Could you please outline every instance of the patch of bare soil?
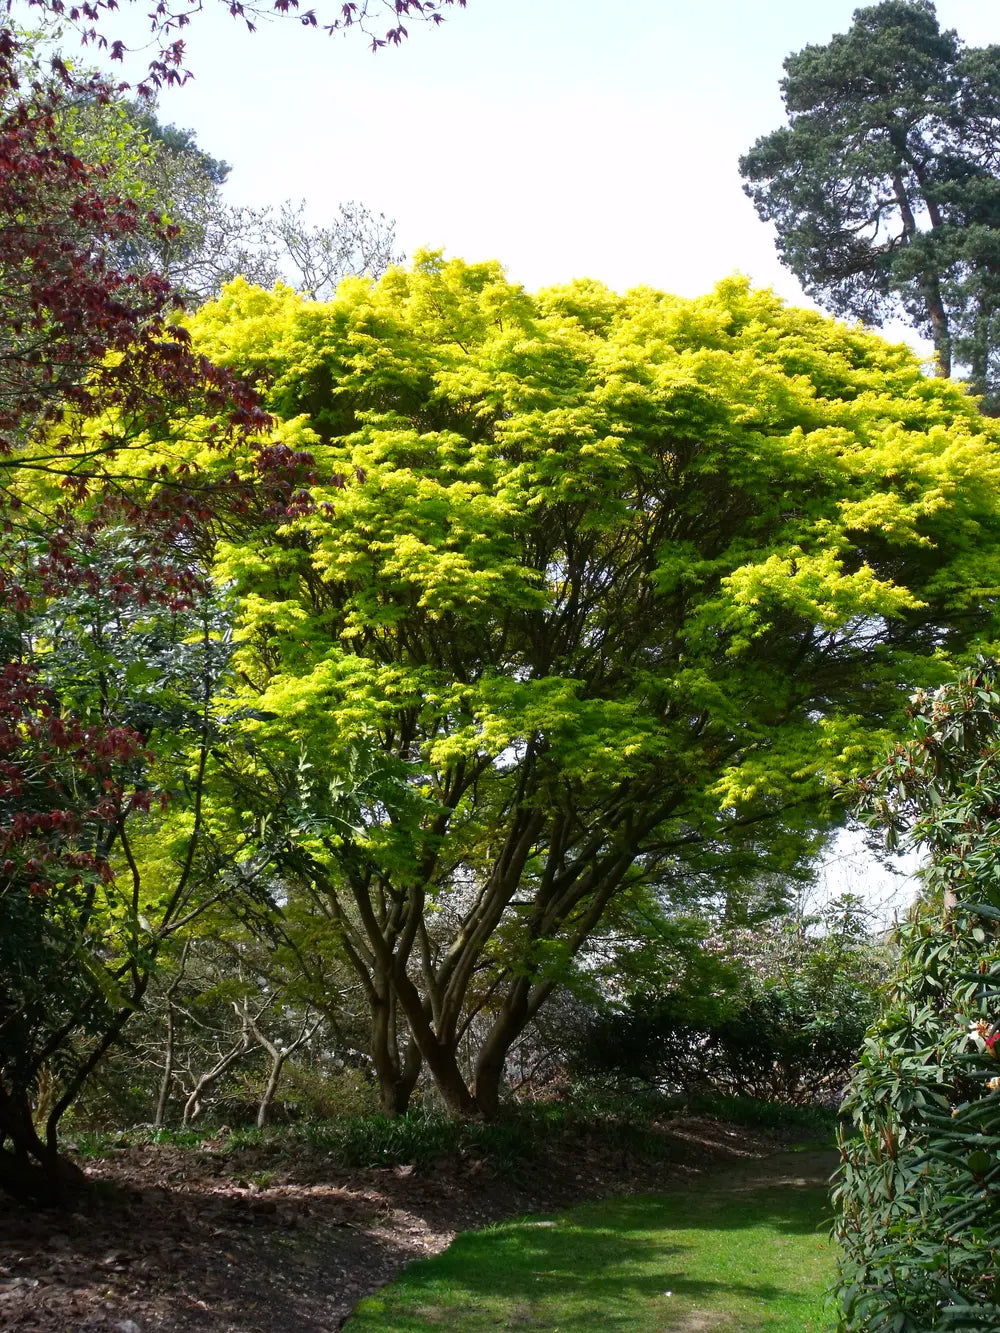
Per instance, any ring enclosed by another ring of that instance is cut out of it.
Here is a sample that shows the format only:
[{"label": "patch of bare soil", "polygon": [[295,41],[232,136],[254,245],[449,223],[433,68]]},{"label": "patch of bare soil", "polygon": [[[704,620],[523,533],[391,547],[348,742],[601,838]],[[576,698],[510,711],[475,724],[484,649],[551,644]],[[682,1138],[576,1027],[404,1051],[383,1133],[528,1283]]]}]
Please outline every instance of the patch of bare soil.
[{"label": "patch of bare soil", "polygon": [[[200,1149],[125,1148],[86,1166],[95,1188],[78,1211],[36,1213],[0,1202],[0,1329],[35,1333],[334,1333],[361,1297],[390,1281],[407,1262],[445,1249],[457,1232],[517,1215],[616,1194],[682,1187],[740,1188],[765,1172],[768,1179],[821,1169],[802,1154],[773,1154],[781,1146],[774,1136],[703,1119],[679,1118],[662,1124],[664,1154],[651,1162],[589,1140],[555,1146],[516,1172],[500,1172],[474,1156],[443,1159],[425,1170],[408,1166],[347,1172],[316,1156],[263,1162],[253,1151],[223,1153],[223,1142],[205,1142]],[[823,1174],[833,1169],[829,1154],[823,1154]]]}]

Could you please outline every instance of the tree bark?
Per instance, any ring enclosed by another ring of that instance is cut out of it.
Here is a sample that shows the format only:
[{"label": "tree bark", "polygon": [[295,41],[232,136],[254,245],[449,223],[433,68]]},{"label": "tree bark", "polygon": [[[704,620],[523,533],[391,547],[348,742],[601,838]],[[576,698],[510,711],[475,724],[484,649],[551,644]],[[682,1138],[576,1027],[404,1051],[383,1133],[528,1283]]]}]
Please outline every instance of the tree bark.
[{"label": "tree bark", "polygon": [[529,1018],[529,999],[530,983],[527,978],[520,978],[509,993],[501,1011],[482,1044],[476,1064],[474,1087],[476,1106],[484,1117],[493,1119],[499,1111],[500,1094],[507,1057],[511,1046],[523,1030]]},{"label": "tree bark", "polygon": [[[29,1098],[26,1093],[9,1092],[0,1085],[0,1190],[25,1203],[47,1205],[60,1204],[85,1187],[86,1178],[83,1172],[40,1138],[34,1125]],[[12,1145],[9,1149],[1,1146],[8,1142]]]},{"label": "tree bark", "polygon": [[[935,373],[937,377],[950,378],[952,370],[952,354],[950,322],[941,294],[939,275],[936,271],[925,272],[919,283],[931,329],[936,359]],[[892,174],[893,188],[903,223],[904,238],[907,245],[918,233],[918,227],[900,170],[896,169]],[[934,230],[941,227],[941,218],[932,201],[924,193],[924,203],[928,208]],[[921,179],[921,174],[907,153],[904,143],[899,147]]]},{"label": "tree bark", "polygon": [[257,1129],[263,1129],[267,1122],[272,1104],[278,1088],[284,1066],[291,1054],[314,1035],[319,1026],[319,1019],[311,1026],[304,1024],[298,1036],[286,1047],[282,1047],[270,1039],[245,1009],[245,1019],[250,1031],[269,1056],[271,1061],[268,1078],[264,1091],[259,1102],[256,1123]]},{"label": "tree bark", "polygon": [[397,966],[392,979],[392,987],[408,1024],[413,1040],[429,1070],[450,1114],[456,1117],[464,1117],[476,1113],[476,1103],[458,1065],[458,1038],[439,1039],[433,1028],[428,1011],[418,989],[402,967]]},{"label": "tree bark", "polygon": [[164,1053],[164,1067],[159,1087],[154,1119],[154,1126],[161,1129],[164,1125],[167,1105],[174,1073],[173,1062],[176,1033],[172,1000],[168,997],[166,1015],[166,1035]]},{"label": "tree bark", "polygon": [[372,1055],[379,1086],[381,1107],[385,1116],[394,1117],[406,1113],[422,1064],[420,1052],[415,1042],[410,1039],[401,1060],[397,1040],[395,1017],[395,998],[388,989],[380,988],[369,996],[372,1018]]},{"label": "tree bark", "polygon": [[182,1120],[182,1127],[187,1128],[200,1112],[202,1095],[230,1068],[249,1052],[252,1044],[248,1033],[245,1029],[240,1040],[228,1051],[221,1055],[214,1065],[199,1077],[185,1103]]},{"label": "tree bark", "polygon": [[256,1119],[256,1125],[257,1129],[263,1129],[266,1125],[288,1053],[287,1051],[276,1050],[272,1056],[268,1079],[259,1103]]},{"label": "tree bark", "polygon": [[924,295],[936,354],[935,375],[941,378],[950,378],[952,371],[952,355],[949,319],[940,294],[940,286],[936,275],[930,275],[924,285]]},{"label": "tree bark", "polygon": [[173,1079],[176,1030],[174,999],[184,974],[190,949],[190,939],[184,942],[178,970],[165,994],[166,1014],[166,1036],[164,1054],[164,1067],[159,1089],[153,1124],[159,1129],[165,1124],[166,1109]]}]

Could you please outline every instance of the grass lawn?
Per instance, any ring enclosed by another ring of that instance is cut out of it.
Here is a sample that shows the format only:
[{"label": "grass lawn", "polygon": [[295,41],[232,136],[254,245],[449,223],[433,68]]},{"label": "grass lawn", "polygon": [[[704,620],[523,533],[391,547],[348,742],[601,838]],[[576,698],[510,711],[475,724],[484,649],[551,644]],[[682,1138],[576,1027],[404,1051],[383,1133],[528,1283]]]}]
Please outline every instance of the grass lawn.
[{"label": "grass lawn", "polygon": [[460,1236],[442,1256],[410,1265],[395,1283],[361,1302],[344,1333],[425,1333],[446,1328],[461,1333],[484,1333],[488,1330],[547,1330],[551,1333],[724,1333],[830,1333],[834,1319],[824,1308],[824,1295],[833,1280],[834,1250],[825,1230],[829,1209],[826,1186],[799,1182],[759,1183],[736,1176],[706,1180],[684,1193],[625,1198],[577,1207],[565,1213],[505,1224]]}]

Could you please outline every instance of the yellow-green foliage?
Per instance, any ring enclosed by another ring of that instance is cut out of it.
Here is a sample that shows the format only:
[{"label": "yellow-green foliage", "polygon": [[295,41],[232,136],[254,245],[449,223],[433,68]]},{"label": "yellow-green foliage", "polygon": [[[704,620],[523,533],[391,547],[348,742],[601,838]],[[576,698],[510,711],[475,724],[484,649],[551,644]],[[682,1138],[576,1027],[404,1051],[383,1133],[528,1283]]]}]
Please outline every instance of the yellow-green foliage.
[{"label": "yellow-green foliage", "polygon": [[[542,733],[562,764],[585,776],[636,768],[669,750],[684,768],[695,717],[716,735],[714,789],[731,804],[819,773],[834,781],[867,764],[897,683],[943,670],[911,663],[977,631],[988,634],[999,571],[997,537],[998,433],[960,388],[925,376],[911,352],[731,280],[696,302],[641,288],[622,297],[586,281],[528,296],[494,264],[468,265],[423,255],[412,272],[392,271],[377,285],[350,280],[327,306],[235,283],[190,322],[197,345],[215,359],[258,377],[289,444],[313,449],[320,464],[314,513],[252,540],[223,543],[217,572],[242,590],[241,663],[285,736],[335,741],[381,726],[402,707],[427,714],[424,755],[437,767],[483,749],[498,755],[518,738]],[[848,727],[842,697],[824,697],[811,678],[863,666],[868,694],[856,694]],[[267,671],[257,650],[268,639]],[[576,640],[560,637],[571,618]]]},{"label": "yellow-green foliage", "polygon": [[[377,284],[351,279],[327,305],[237,282],[189,321],[196,348],[258,383],[284,443],[314,453],[317,475],[306,510],[227,532],[216,548],[216,575],[237,603],[235,674],[249,747],[230,763],[242,825],[258,819],[289,882],[321,898],[376,1013],[388,991],[452,1105],[469,1106],[445,1065],[472,1009],[497,1025],[482,1047],[484,1081],[554,982],[569,978],[575,955],[617,893],[721,877],[734,846],[740,863],[786,869],[810,848],[838,783],[867,768],[897,727],[908,684],[943,679],[973,644],[993,638],[1000,565],[1000,436],[961,388],[926,376],[912,352],[730,280],[695,302],[641,288],[621,297],[589,281],[527,295],[494,264],[469,265],[423,254],[411,271],[392,270]],[[209,473],[249,472],[254,460],[201,448],[202,424],[177,420],[162,438],[143,441],[149,463],[188,452]]]}]

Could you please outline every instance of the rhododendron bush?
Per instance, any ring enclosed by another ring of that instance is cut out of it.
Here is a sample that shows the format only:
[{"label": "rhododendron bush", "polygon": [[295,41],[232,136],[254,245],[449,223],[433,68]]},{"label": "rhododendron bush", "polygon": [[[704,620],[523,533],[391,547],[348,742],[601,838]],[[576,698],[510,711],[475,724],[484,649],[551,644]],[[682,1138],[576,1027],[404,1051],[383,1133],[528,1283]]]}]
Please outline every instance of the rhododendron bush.
[{"label": "rhododendron bush", "polygon": [[855,1131],[843,1144],[843,1164],[835,1192],[841,1259],[842,1328],[857,1333],[879,1330],[973,1330],[990,1333],[1000,1325],[1000,1281],[995,1263],[1000,1232],[1000,764],[1000,682],[996,660],[983,660],[954,684],[917,693],[912,700],[910,734],[862,786],[862,808],[894,843],[903,837],[926,852],[925,899],[899,931],[900,957],[886,1010],[868,1033],[845,1104]]}]

